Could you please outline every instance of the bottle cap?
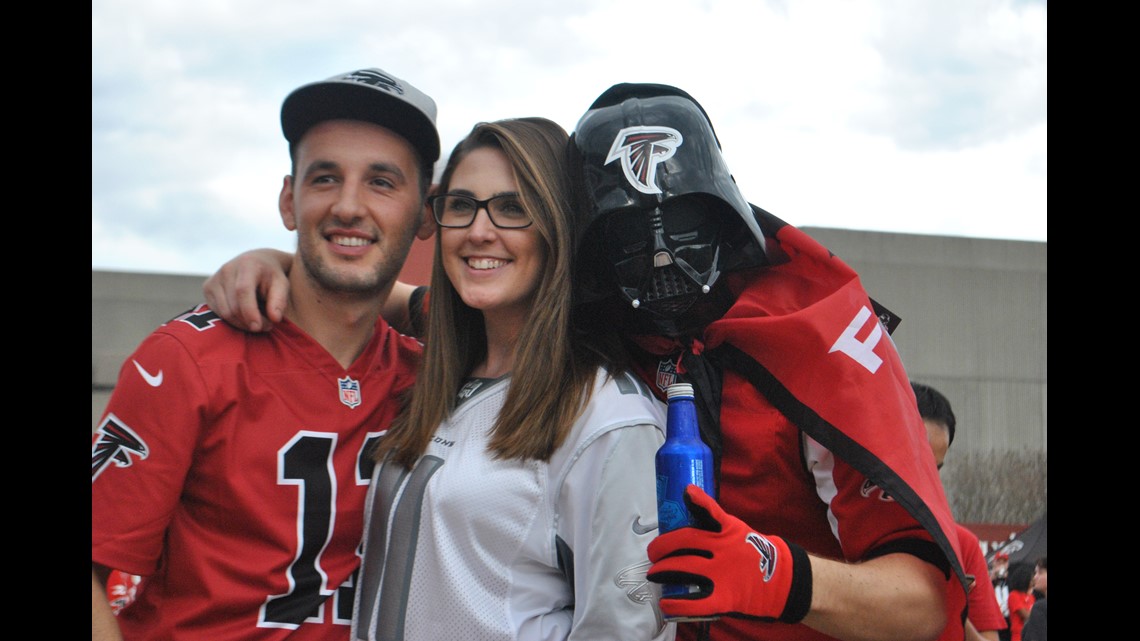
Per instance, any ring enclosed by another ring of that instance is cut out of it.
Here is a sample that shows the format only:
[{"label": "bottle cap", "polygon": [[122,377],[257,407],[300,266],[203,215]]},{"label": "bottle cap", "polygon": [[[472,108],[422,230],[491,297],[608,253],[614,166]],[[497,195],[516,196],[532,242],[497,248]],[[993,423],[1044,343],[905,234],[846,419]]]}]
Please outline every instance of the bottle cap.
[{"label": "bottle cap", "polygon": [[693,397],[694,393],[693,386],[688,383],[676,383],[669,385],[666,391],[668,399],[672,399],[675,397],[685,397],[683,396]]}]

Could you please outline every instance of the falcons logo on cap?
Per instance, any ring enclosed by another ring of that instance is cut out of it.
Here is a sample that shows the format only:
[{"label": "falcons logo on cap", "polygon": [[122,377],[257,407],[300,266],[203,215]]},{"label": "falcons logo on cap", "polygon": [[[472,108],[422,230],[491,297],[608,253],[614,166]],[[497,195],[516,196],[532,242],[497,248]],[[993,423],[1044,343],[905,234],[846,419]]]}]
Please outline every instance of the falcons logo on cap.
[{"label": "falcons logo on cap", "polygon": [[112,412],[105,419],[97,431],[99,436],[92,447],[92,482],[112,462],[119,467],[127,467],[133,464],[132,454],[141,460],[147,458],[149,450],[146,444],[128,427],[122,423]]},{"label": "falcons logo on cap", "polygon": [[624,128],[618,132],[604,164],[620,159],[623,172],[628,182],[640,192],[648,194],[661,194],[661,190],[656,184],[656,171],[659,164],[672,157],[683,141],[681,133],[673,128],[656,126],[637,126]]},{"label": "falcons logo on cap", "polygon": [[347,74],[341,79],[349,81],[353,81],[378,87],[403,95],[405,93],[403,88],[395,78],[371,69],[364,69]]}]

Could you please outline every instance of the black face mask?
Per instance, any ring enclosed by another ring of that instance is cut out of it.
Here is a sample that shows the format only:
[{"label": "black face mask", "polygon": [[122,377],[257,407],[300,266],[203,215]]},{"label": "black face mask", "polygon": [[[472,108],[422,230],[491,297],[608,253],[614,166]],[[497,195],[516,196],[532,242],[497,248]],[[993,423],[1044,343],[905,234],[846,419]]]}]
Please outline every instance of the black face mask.
[{"label": "black face mask", "polygon": [[570,170],[581,204],[577,209],[577,256],[575,292],[577,305],[598,305],[636,319],[638,328],[653,334],[672,334],[700,326],[699,318],[714,320],[727,309],[721,290],[727,290],[725,274],[766,265],[766,238],[754,210],[741,193],[725,161],[712,125],[701,106],[683,90],[665,85],[621,83],[603,93],[579,121],[568,148]]},{"label": "black face mask", "polygon": [[600,240],[603,244],[604,259],[612,268],[613,280],[630,306],[645,315],[664,320],[675,320],[682,316],[712,290],[721,274],[720,259],[721,242],[728,219],[716,200],[697,195],[689,195],[668,200],[653,209],[630,208],[612,213],[602,223]]}]

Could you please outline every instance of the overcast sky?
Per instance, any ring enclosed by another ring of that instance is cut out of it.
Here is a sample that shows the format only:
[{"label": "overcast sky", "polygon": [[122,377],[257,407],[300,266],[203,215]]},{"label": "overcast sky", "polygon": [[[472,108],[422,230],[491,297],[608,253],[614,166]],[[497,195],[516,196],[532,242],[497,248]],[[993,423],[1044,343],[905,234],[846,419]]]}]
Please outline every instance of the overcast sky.
[{"label": "overcast sky", "polygon": [[381,0],[92,0],[92,269],[208,275],[236,253],[258,246],[293,250],[294,238],[282,225],[275,203],[290,162],[278,119],[282,100],[296,86],[360,68],[378,67],[410,82],[436,99],[444,154],[478,121],[516,116],[545,115],[571,131],[594,97],[617,82],[657,82],[680,86],[701,102],[712,119],[730,166],[747,199],[794,225],[1047,242],[1047,7],[1042,0]]}]

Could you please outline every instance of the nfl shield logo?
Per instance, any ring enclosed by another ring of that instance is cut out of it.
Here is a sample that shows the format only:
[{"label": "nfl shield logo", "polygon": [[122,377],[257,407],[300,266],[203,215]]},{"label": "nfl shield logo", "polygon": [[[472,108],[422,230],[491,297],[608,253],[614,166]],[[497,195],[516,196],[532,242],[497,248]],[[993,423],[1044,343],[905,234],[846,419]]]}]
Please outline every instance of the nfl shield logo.
[{"label": "nfl shield logo", "polygon": [[359,382],[352,379],[347,376],[338,380],[339,394],[341,402],[350,408],[354,408],[361,403],[360,387]]},{"label": "nfl shield logo", "polygon": [[675,363],[670,358],[659,362],[656,379],[656,383],[660,390],[665,391],[669,386],[677,381],[677,372]]}]

